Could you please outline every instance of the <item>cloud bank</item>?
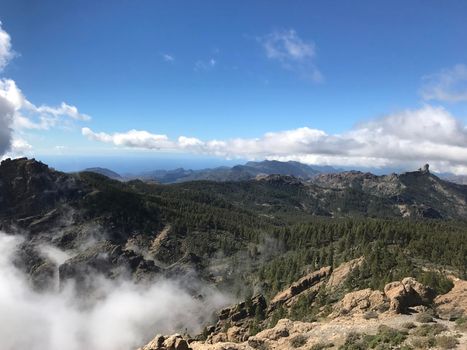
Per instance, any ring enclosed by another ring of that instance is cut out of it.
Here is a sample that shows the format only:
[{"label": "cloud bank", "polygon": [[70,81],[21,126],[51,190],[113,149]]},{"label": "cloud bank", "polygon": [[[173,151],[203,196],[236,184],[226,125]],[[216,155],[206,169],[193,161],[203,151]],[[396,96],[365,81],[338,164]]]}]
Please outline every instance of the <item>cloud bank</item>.
[{"label": "cloud bank", "polygon": [[[8,236],[0,231],[0,349],[5,350],[27,349],[32,350],[60,350],[64,349],[75,350],[128,350],[137,348],[154,337],[156,332],[169,333],[186,329],[190,332],[198,332],[203,322],[207,322],[213,311],[225,305],[227,299],[216,291],[206,288],[200,292],[205,295],[205,299],[195,299],[175,281],[161,280],[149,286],[139,286],[127,281],[113,281],[103,278],[99,280],[99,298],[90,301],[91,296],[87,296],[84,304],[81,296],[77,294],[71,283],[58,292],[38,293],[30,288],[26,275],[16,268],[12,261],[21,239],[15,236]],[[68,257],[56,249],[41,247],[48,255],[52,255],[56,261],[62,261]]]},{"label": "cloud bank", "polygon": [[82,128],[82,134],[91,140],[107,143],[122,147],[169,151],[181,151],[232,158],[262,159],[295,160],[311,164],[378,167],[402,165],[417,166],[425,162],[430,162],[435,170],[450,171],[457,173],[467,173],[467,128],[444,108],[427,105],[419,109],[407,110],[363,123],[342,134],[329,134],[322,130],[306,127],[290,130],[267,133],[260,137],[251,139],[239,138],[224,140],[212,140],[204,141],[194,137],[181,136],[173,141],[166,135],[154,134],[147,131],[133,130],[122,133],[113,133],[95,132],[88,128]]}]

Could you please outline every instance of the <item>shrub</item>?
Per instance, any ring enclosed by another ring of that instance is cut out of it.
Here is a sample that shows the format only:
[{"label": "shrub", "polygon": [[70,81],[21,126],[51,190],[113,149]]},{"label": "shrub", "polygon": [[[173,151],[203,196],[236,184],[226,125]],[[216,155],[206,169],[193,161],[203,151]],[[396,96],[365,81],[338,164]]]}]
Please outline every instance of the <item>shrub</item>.
[{"label": "shrub", "polygon": [[317,343],[313,345],[312,345],[310,349],[311,350],[322,350],[334,347],[334,344],[330,343]]},{"label": "shrub", "polygon": [[354,332],[352,332],[347,335],[345,342],[342,346],[339,347],[339,350],[366,350],[367,348],[363,342],[362,341],[362,335],[359,334]]},{"label": "shrub", "polygon": [[412,329],[418,327],[412,322],[406,322],[402,324],[402,327],[405,329]]},{"label": "shrub", "polygon": [[456,348],[458,344],[458,340],[455,337],[451,336],[439,336],[437,337],[436,338],[436,345],[441,348],[444,349],[452,349]]},{"label": "shrub", "polygon": [[460,330],[461,331],[467,331],[467,317],[464,316],[459,318],[455,321],[456,325],[456,329]]},{"label": "shrub", "polygon": [[414,335],[424,337],[437,335],[446,330],[447,330],[447,327],[443,325],[439,324],[435,323],[437,324],[424,324],[417,328],[413,333]]},{"label": "shrub", "polygon": [[421,273],[418,277],[417,275],[417,280],[421,283],[430,287],[438,294],[444,294],[448,292],[452,289],[454,285],[452,281],[445,275],[438,272],[430,271]]},{"label": "shrub", "polygon": [[420,313],[416,315],[416,321],[422,323],[429,323],[434,321],[432,316],[428,313],[424,312],[426,313]]},{"label": "shrub", "polygon": [[394,346],[399,345],[406,339],[407,333],[395,329],[387,326],[382,325],[378,329],[378,333],[375,335],[368,335],[364,337],[364,341],[370,348],[374,348],[379,345],[386,344],[390,346]]},{"label": "shrub", "polygon": [[435,346],[436,342],[436,339],[433,337],[424,337],[422,338],[416,338],[412,339],[411,344],[411,345],[417,349],[429,349]]},{"label": "shrub", "polygon": [[374,335],[364,335],[353,333],[349,334],[343,346],[338,349],[343,350],[363,350],[371,348],[372,349],[390,349],[400,345],[404,342],[407,337],[407,333],[395,329],[384,325],[378,328],[378,333]]},{"label": "shrub", "polygon": [[363,318],[368,320],[369,319],[374,319],[378,318],[378,313],[374,311],[367,311],[363,316]]},{"label": "shrub", "polygon": [[291,339],[290,342],[293,347],[296,348],[302,347],[306,343],[307,339],[307,337],[301,334],[299,334]]}]

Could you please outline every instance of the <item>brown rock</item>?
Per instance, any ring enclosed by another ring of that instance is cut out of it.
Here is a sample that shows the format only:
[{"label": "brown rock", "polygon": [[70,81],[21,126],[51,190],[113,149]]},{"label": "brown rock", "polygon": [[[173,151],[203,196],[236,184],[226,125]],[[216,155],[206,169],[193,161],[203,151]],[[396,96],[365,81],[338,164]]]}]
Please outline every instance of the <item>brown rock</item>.
[{"label": "brown rock", "polygon": [[342,300],[337,303],[333,308],[333,313],[329,316],[333,317],[337,317],[341,315],[361,313],[368,311],[375,311],[380,310],[388,302],[383,292],[373,290],[368,288],[368,289],[361,290],[353,292],[346,294]]},{"label": "brown rock", "polygon": [[143,347],[138,350],[190,350],[188,343],[180,334],[175,334],[167,337],[161,335],[157,335],[156,337]]},{"label": "brown rock", "polygon": [[219,332],[219,333],[212,334],[208,339],[207,342],[211,344],[213,344],[221,342],[226,342],[227,340],[227,334],[223,332]]},{"label": "brown rock", "polygon": [[315,285],[320,282],[331,273],[331,267],[327,266],[329,267],[324,267],[317,271],[315,271],[303,277],[297,281],[293,283],[290,287],[279,293],[271,300],[271,304],[270,308],[273,309],[279,305],[283,304],[283,303]]},{"label": "brown rock", "polygon": [[227,340],[231,342],[239,342],[243,341],[246,331],[245,329],[237,326],[232,326],[234,327],[230,327],[227,331]]},{"label": "brown rock", "polygon": [[[274,328],[267,329],[262,331],[257,334],[256,334],[255,338],[260,339],[276,340],[283,337],[288,337],[290,333],[289,330],[290,328],[293,324],[293,322],[287,319],[281,319]],[[252,337],[248,338],[251,339]]]},{"label": "brown rock", "polygon": [[407,292],[405,289],[403,284],[399,281],[393,282],[387,284],[384,289],[384,292],[390,302],[390,310],[394,311],[398,313],[404,312],[408,306],[406,302],[407,296]]},{"label": "brown rock", "polygon": [[326,284],[326,288],[331,291],[336,289],[347,279],[349,275],[354,269],[358,267],[363,263],[364,259],[365,258],[361,257],[347,262],[340,265],[332,272],[328,282]]},{"label": "brown rock", "polygon": [[177,338],[175,341],[175,350],[189,350],[189,346],[186,340],[182,338]]},{"label": "brown rock", "polygon": [[403,313],[407,312],[409,307],[421,305],[428,305],[433,301],[435,294],[432,289],[421,284],[411,277],[407,277],[400,281],[388,283],[384,288],[384,292],[390,303],[390,310],[399,313]]},{"label": "brown rock", "polygon": [[434,302],[437,307],[437,310],[440,316],[445,319],[456,318],[462,315],[467,315],[467,281],[457,278],[453,278],[454,288],[453,286],[452,290],[445,294],[437,297]]}]

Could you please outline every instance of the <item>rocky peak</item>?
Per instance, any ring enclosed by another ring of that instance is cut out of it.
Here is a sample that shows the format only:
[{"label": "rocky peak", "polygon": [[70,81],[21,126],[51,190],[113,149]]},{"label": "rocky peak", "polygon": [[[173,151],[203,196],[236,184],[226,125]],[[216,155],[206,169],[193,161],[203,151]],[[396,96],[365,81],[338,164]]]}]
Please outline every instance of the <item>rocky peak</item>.
[{"label": "rocky peak", "polygon": [[50,168],[45,164],[34,159],[23,158],[13,159],[8,158],[0,163],[0,216],[7,216],[11,218],[18,218],[31,217],[43,214],[55,208],[58,202],[71,200],[75,198],[82,192],[83,186],[77,178],[54,170]]},{"label": "rocky peak", "polygon": [[429,168],[429,164],[425,164],[424,166],[419,169],[419,171],[425,174],[429,174],[430,173]]}]

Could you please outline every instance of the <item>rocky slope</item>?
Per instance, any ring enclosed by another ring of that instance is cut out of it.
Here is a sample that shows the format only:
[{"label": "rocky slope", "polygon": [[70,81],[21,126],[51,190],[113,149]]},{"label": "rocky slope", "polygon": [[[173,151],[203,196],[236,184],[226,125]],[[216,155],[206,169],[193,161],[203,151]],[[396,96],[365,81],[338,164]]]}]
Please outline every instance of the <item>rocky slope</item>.
[{"label": "rocky slope", "polygon": [[[454,278],[454,288],[446,294],[435,297],[433,290],[409,277],[387,284],[383,291],[366,289],[347,293],[329,309],[329,305],[320,309],[316,321],[311,322],[295,321],[285,318],[271,322],[273,313],[280,307],[285,306],[289,311],[302,295],[311,295],[315,298],[320,288],[335,292],[341,288],[352,267],[362,263],[362,259],[356,259],[337,268],[331,273],[329,268],[322,269],[303,277],[275,296],[267,308],[263,297],[259,295],[248,301],[220,311],[217,325],[207,327],[203,335],[205,340],[193,339],[179,335],[165,336],[160,335],[139,350],[166,350],[269,349],[366,349],[370,348],[385,349],[465,349],[467,345],[466,317],[467,313],[467,281]],[[257,308],[264,309],[263,330],[258,332],[252,328],[252,320],[258,316],[248,310]]]}]

